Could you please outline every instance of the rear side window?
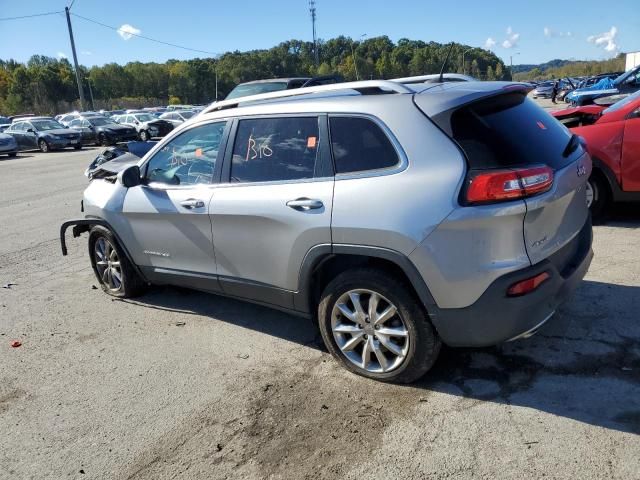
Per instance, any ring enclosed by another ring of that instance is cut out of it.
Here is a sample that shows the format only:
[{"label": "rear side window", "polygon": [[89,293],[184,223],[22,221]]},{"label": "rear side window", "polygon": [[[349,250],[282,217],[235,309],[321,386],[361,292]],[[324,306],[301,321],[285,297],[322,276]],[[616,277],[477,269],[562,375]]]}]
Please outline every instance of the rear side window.
[{"label": "rear side window", "polygon": [[571,133],[559,122],[532,101],[518,93],[511,93],[473,103],[454,112],[451,117],[451,129],[453,137],[464,151],[472,168],[478,169],[522,166],[538,164],[545,164],[554,169],[560,169],[570,163],[575,155],[583,153],[581,148],[576,149],[573,155],[564,158],[563,153],[571,138]]},{"label": "rear side window", "polygon": [[399,160],[397,153],[387,136],[378,125],[369,119],[358,117],[330,117],[331,144],[336,173],[344,173],[357,172],[387,168],[398,164]]},{"label": "rear side window", "polygon": [[318,156],[319,138],[318,117],[288,117],[286,118],[269,118],[240,120],[234,145],[231,169],[231,182],[251,182],[282,181],[313,178],[316,163]]}]

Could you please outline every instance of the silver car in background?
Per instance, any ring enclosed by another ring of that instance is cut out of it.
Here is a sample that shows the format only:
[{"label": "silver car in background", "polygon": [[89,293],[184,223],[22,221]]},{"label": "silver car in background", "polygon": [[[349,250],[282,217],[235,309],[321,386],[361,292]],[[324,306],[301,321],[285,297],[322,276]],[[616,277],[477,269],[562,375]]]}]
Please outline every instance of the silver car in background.
[{"label": "silver car in background", "polygon": [[160,119],[165,120],[171,123],[176,127],[180,125],[194,116],[196,112],[189,110],[183,110],[179,111],[174,111],[162,113],[159,117]]},{"label": "silver car in background", "polygon": [[382,381],[412,382],[431,368],[443,343],[453,346],[487,346],[532,335],[574,291],[590,266],[592,231],[584,193],[592,162],[578,138],[528,98],[525,85],[500,82],[456,82],[408,85],[386,81],[364,81],[278,92],[224,101],[208,107],[196,118],[179,127],[140,159],[123,157],[101,165],[83,195],[84,218],[67,221],[61,227],[62,249],[66,255],[65,230],[72,225],[75,237],[88,231],[91,264],[104,292],[119,297],[139,296],[150,283],[178,285],[255,302],[316,320],[328,350],[350,371]]}]

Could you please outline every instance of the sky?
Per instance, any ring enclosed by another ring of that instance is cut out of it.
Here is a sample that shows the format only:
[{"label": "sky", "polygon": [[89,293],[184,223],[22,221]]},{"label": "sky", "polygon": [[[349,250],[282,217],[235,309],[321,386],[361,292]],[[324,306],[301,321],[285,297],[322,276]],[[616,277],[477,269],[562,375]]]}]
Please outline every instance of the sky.
[{"label": "sky", "polygon": [[[616,0],[611,7],[602,7],[606,2],[591,0],[536,0],[531,2],[460,0],[438,1],[422,0],[316,0],[318,38],[327,39],[342,35],[356,39],[386,35],[394,41],[404,38],[445,43],[452,41],[492,50],[508,65],[512,56],[514,64],[537,64],[553,59],[606,59],[619,52],[640,51],[640,0]],[[312,34],[308,0],[143,0],[75,0],[70,12],[114,28],[110,29],[75,16],[71,16],[79,62],[88,66],[116,62],[122,64],[132,61],[163,62],[169,59],[185,59],[210,56],[228,51],[270,48],[287,39],[311,40]],[[0,59],[12,58],[24,62],[33,54],[72,58],[64,13],[16,20],[0,20]],[[0,19],[64,10],[71,0],[0,0]],[[195,52],[152,42],[130,34],[134,33],[208,53]]]}]

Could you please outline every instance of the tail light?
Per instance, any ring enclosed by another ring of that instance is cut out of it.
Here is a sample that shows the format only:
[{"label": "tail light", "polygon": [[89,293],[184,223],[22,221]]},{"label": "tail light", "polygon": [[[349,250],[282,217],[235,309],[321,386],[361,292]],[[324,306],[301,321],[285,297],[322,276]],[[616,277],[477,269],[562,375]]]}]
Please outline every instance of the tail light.
[{"label": "tail light", "polygon": [[547,166],[538,166],[534,167],[483,171],[470,174],[466,190],[466,201],[470,204],[496,202],[524,198],[548,191],[553,183],[553,170]]}]

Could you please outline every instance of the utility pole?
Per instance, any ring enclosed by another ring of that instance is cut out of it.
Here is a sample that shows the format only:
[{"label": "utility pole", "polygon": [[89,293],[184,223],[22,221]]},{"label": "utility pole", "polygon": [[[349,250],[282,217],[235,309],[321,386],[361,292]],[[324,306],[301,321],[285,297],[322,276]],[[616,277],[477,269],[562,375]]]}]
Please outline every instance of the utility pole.
[{"label": "utility pole", "polygon": [[91,100],[91,107],[92,111],[95,111],[94,97],[93,95],[92,88],[91,84],[90,77],[87,77],[87,83],[89,87],[90,96]]},{"label": "utility pole", "polygon": [[69,11],[69,7],[65,7],[65,11],[69,33],[71,46],[73,57],[75,70],[75,74],[79,93],[81,111],[83,111],[85,102],[81,79],[80,78],[80,74],[74,40]]},{"label": "utility pole", "polygon": [[472,50],[474,50],[474,47],[473,47],[463,51],[462,55],[463,73],[464,74],[466,74],[465,54]]},{"label": "utility pole", "polygon": [[513,55],[510,55],[510,80],[513,81],[513,56],[520,55],[520,52],[518,52]]},{"label": "utility pole", "polygon": [[319,56],[317,40],[316,31],[316,8],[315,4],[316,4],[315,0],[309,0],[309,8],[311,16],[312,22],[313,37],[314,51],[314,56],[315,58],[316,68],[319,64]]}]

